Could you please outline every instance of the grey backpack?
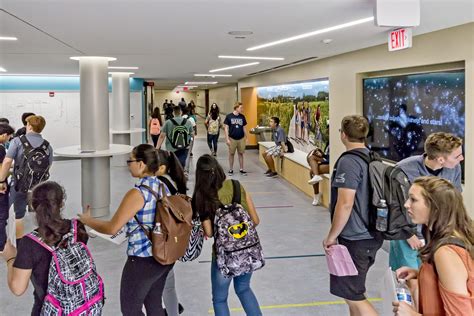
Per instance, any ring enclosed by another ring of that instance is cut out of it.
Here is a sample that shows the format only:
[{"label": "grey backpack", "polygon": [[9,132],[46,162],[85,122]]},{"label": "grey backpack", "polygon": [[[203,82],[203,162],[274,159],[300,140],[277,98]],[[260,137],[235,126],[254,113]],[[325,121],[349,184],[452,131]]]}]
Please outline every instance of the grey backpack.
[{"label": "grey backpack", "polygon": [[232,180],[233,190],[233,200],[231,205],[222,205],[216,212],[214,220],[214,234],[217,262],[217,266],[221,273],[226,277],[233,277],[252,272],[261,268],[265,265],[262,248],[260,242],[255,226],[246,210],[240,205],[241,199],[240,183],[236,180]]}]

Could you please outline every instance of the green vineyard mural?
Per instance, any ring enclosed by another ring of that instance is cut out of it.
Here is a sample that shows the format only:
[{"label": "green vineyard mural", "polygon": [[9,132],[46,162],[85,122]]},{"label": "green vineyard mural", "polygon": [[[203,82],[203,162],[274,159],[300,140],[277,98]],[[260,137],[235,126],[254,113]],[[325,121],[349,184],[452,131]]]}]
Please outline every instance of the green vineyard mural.
[{"label": "green vineyard mural", "polygon": [[329,144],[329,82],[324,80],[257,88],[257,105],[258,125],[267,127],[269,119],[273,116],[280,117],[280,124],[284,129],[292,142],[299,144],[298,148],[305,151],[308,151],[317,146],[324,150]]}]

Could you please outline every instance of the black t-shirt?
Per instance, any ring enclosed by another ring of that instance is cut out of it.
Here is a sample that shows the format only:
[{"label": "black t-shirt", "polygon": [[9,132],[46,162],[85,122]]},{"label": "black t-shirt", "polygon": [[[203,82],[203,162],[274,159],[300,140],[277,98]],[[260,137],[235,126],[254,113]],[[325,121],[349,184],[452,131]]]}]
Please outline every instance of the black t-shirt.
[{"label": "black t-shirt", "polygon": [[224,123],[225,125],[229,126],[229,137],[235,140],[239,140],[243,138],[244,138],[245,135],[243,127],[247,125],[246,119],[244,115],[242,114],[234,115],[233,112],[229,114],[225,117]]},{"label": "black t-shirt", "polygon": [[19,137],[26,134],[26,127],[23,127],[19,129],[15,132],[14,137]]},{"label": "black t-shirt", "polygon": [[[0,194],[0,213],[2,213],[7,212],[6,214],[7,214],[9,209],[8,200],[8,196],[9,188],[7,184],[7,190],[6,194]],[[0,144],[0,164],[2,164],[4,159],[6,155],[6,149],[4,145],[5,144]],[[7,216],[8,219],[8,215]]]},{"label": "black t-shirt", "polygon": [[[49,269],[52,256],[50,252],[35,241],[28,237],[24,237],[18,240],[17,256],[14,262],[13,266],[19,269],[32,270],[31,279],[34,289],[34,303],[31,315],[40,315],[41,308],[47,291]],[[84,231],[85,231],[84,225],[78,221],[78,229]],[[78,239],[86,244],[88,240],[87,234],[84,240],[80,238]],[[66,221],[70,223],[70,219]]]},{"label": "black t-shirt", "polygon": [[425,165],[426,168],[429,173],[434,176],[438,176],[441,172],[442,170],[443,172],[443,168],[442,168],[435,170],[434,170],[430,168]]},{"label": "black t-shirt", "polygon": [[4,162],[3,161],[6,155],[6,149],[4,144],[0,144],[0,164]]}]

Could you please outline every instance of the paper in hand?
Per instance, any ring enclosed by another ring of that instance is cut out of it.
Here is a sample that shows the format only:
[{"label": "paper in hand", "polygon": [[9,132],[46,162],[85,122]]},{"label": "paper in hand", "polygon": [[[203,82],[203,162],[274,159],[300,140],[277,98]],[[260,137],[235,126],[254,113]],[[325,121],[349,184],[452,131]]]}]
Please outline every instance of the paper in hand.
[{"label": "paper in hand", "polygon": [[14,206],[13,203],[9,210],[9,215],[7,223],[7,239],[9,239],[12,245],[16,248],[16,222],[14,208]]},{"label": "paper in hand", "polygon": [[122,227],[117,233],[113,235],[103,234],[98,232],[92,229],[88,231],[90,233],[97,236],[98,236],[115,244],[119,245],[121,244],[127,239],[126,234],[126,228],[124,227]]}]

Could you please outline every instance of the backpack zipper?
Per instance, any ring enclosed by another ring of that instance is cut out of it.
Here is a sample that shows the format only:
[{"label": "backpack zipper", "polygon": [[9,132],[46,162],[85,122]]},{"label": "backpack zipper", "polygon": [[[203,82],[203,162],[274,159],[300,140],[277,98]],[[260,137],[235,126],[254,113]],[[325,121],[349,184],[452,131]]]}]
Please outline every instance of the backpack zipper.
[{"label": "backpack zipper", "polygon": [[259,244],[259,242],[256,242],[250,245],[239,249],[233,250],[224,250],[224,252],[229,253],[235,252],[247,249],[255,246]]}]

